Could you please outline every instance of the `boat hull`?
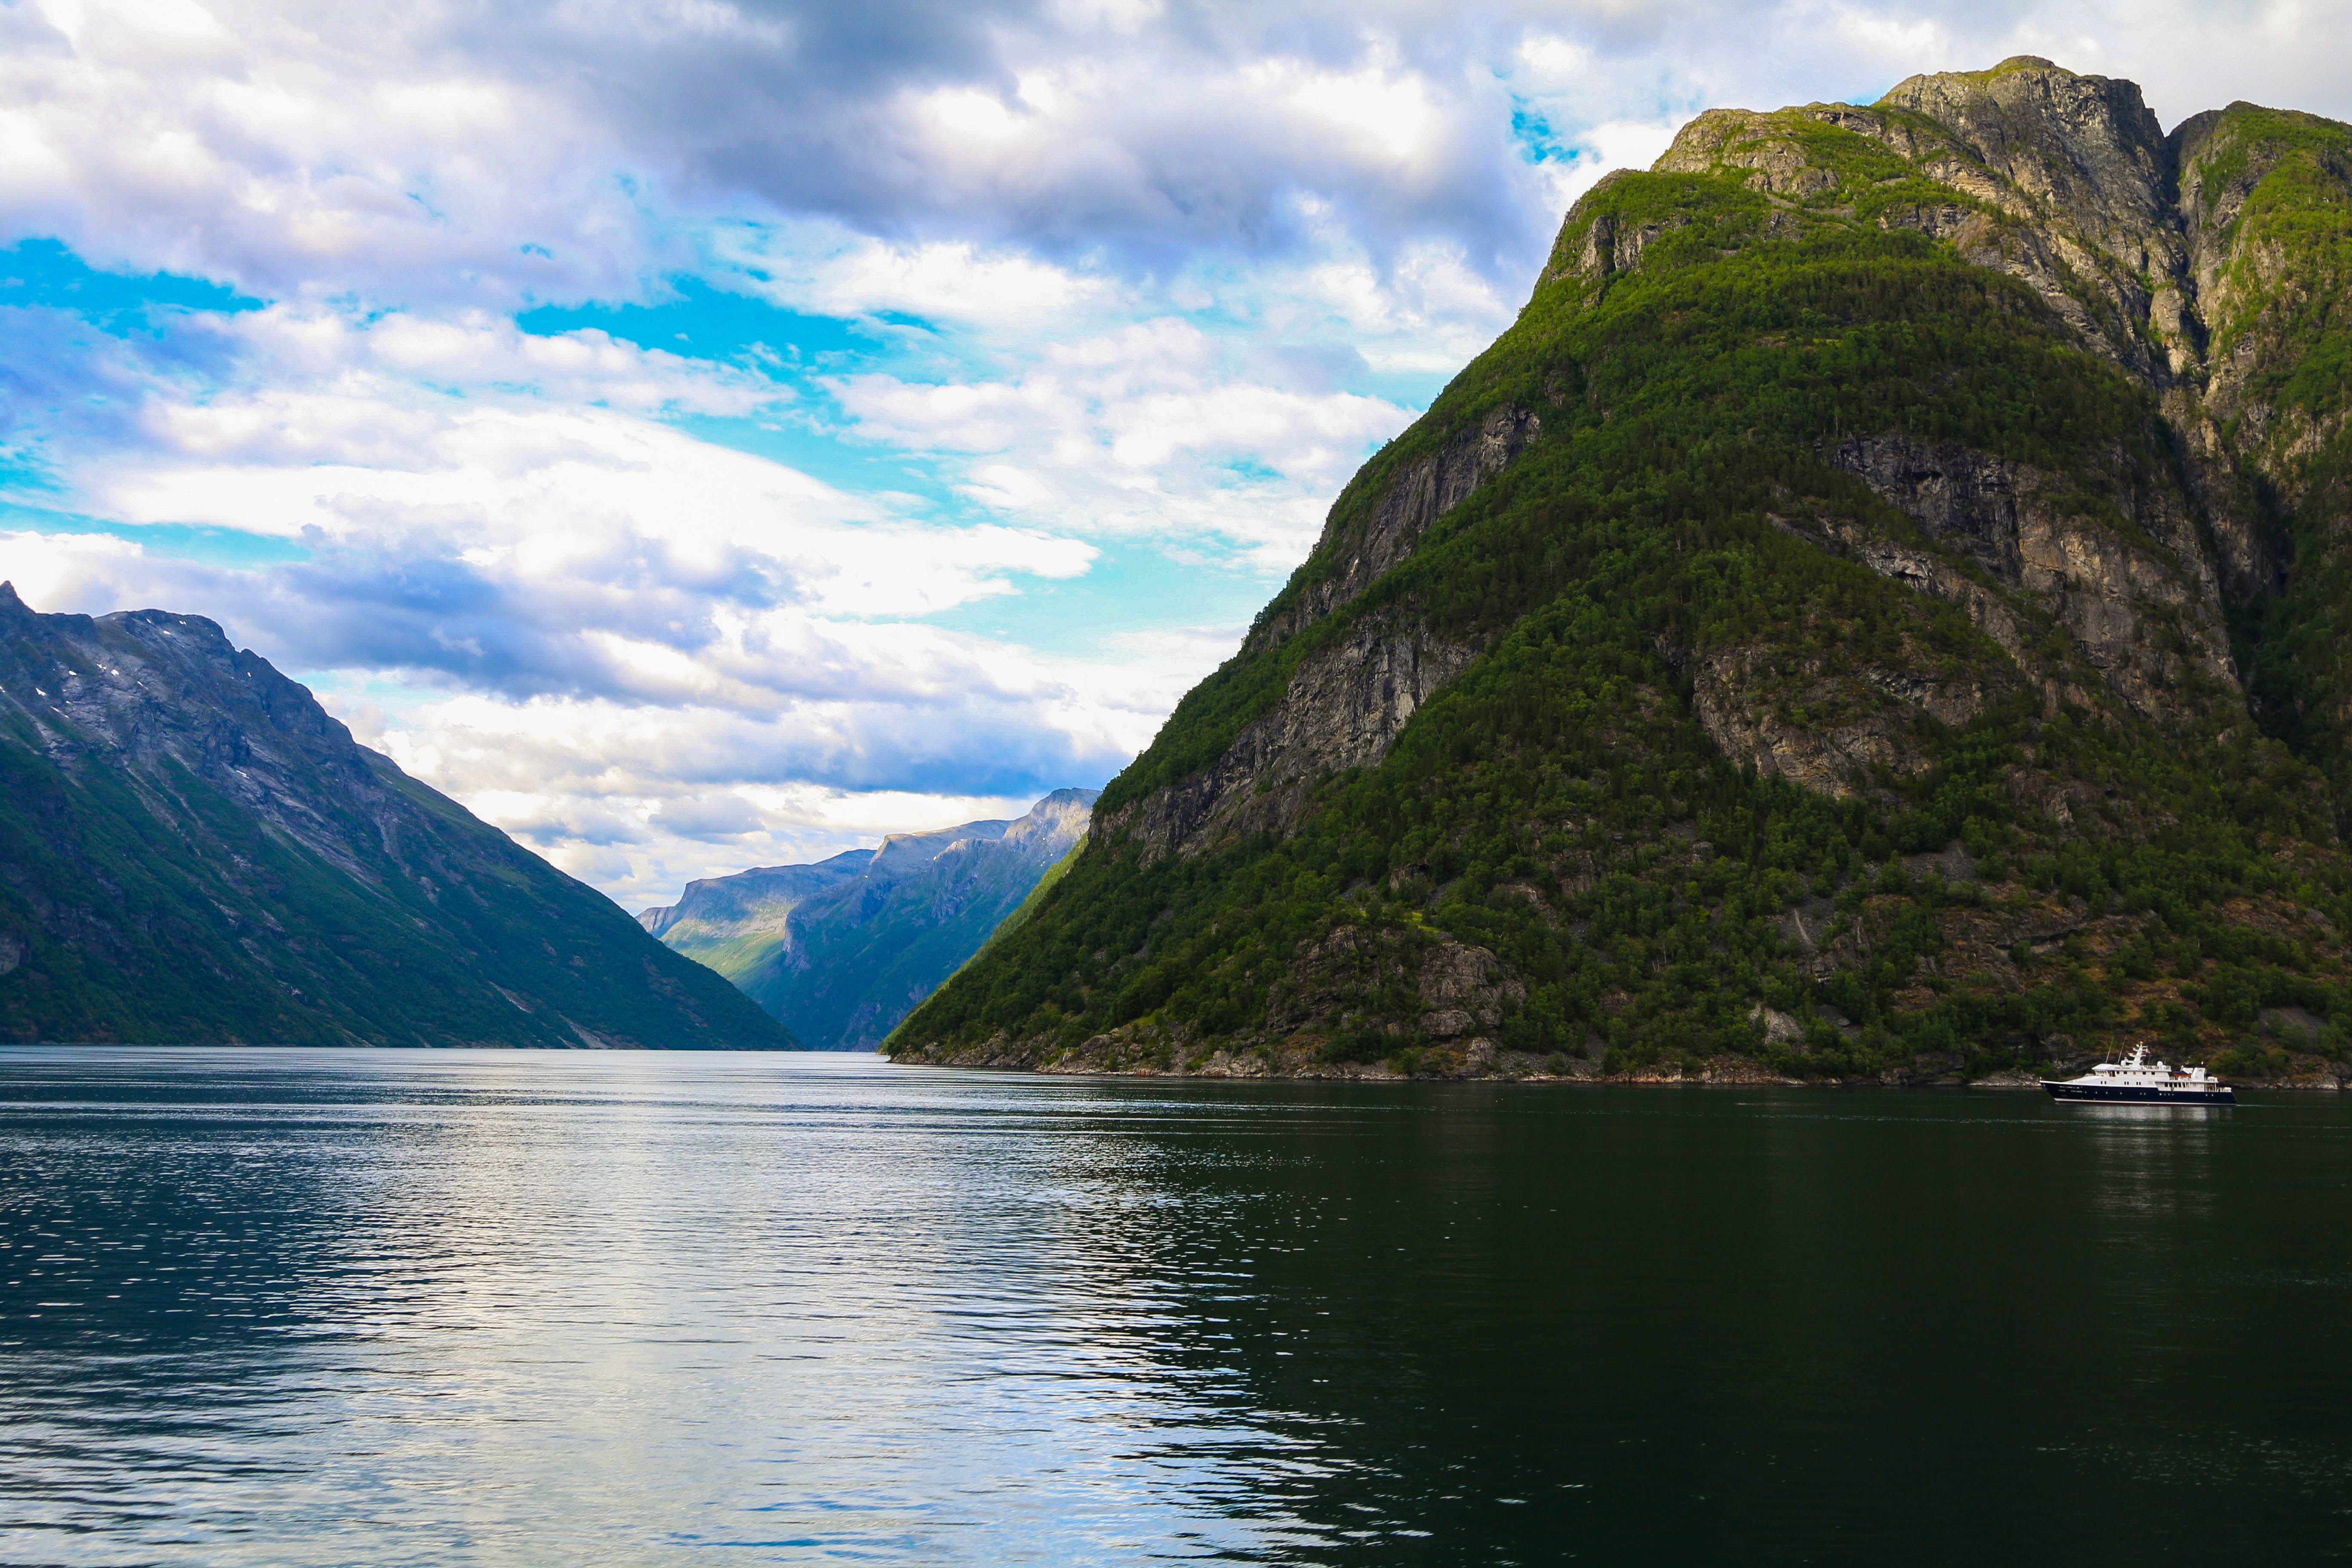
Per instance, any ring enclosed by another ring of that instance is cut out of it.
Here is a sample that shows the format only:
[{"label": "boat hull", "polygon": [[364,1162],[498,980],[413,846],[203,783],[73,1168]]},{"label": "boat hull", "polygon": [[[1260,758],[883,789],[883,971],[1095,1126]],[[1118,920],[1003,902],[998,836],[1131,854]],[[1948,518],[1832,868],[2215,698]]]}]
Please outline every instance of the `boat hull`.
[{"label": "boat hull", "polygon": [[2040,1080],[2053,1100],[2063,1101],[2112,1103],[2200,1104],[2234,1104],[2234,1091],[2227,1086],[2177,1090],[2150,1085],[2107,1085]]}]

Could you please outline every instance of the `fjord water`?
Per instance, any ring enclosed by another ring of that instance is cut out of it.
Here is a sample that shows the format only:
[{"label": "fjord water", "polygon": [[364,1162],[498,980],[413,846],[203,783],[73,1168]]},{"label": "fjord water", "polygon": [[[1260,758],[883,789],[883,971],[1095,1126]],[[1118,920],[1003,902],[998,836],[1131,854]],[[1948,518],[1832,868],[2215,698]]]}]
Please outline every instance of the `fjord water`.
[{"label": "fjord water", "polygon": [[2230,1111],[2060,1108],[2026,1094],[1073,1080],[893,1068],[861,1056],[0,1049],[0,1560],[10,1563],[1795,1563],[2334,1561],[2352,1552],[2352,1110],[2333,1098],[2254,1097]]}]

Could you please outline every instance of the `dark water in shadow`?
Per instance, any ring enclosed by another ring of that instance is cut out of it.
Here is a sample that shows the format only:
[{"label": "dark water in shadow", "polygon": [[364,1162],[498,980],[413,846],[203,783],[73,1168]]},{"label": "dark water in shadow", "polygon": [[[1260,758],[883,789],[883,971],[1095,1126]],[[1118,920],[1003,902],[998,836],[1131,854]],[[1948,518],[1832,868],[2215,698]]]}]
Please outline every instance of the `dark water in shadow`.
[{"label": "dark water in shadow", "polygon": [[866,1058],[0,1049],[0,1561],[9,1563],[1122,1563],[1166,1559],[1345,1564],[2303,1563],[2352,1558],[2352,1106],[2283,1095],[2221,1111],[2066,1108],[2015,1094],[1096,1082],[888,1068]]}]

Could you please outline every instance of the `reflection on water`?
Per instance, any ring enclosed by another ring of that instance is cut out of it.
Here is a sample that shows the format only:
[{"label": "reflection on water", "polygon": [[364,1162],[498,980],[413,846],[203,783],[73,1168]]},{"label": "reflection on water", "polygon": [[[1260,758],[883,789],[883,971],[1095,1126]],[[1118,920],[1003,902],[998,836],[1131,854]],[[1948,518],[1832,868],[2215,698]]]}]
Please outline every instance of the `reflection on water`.
[{"label": "reflection on water", "polygon": [[90,1563],[811,1562],[1792,1563],[2333,1560],[2352,1539],[2352,1385],[2336,1345],[2352,1300],[2352,1115],[2332,1100],[2256,1100],[2234,1109],[2056,1106],[2029,1095],[1067,1081],[885,1068],[865,1058],[0,1050],[0,1561]]},{"label": "reflection on water", "polygon": [[2230,1107],[2120,1103],[2067,1105],[2063,1114],[2092,1131],[2086,1140],[2098,1167],[2089,1194],[2107,1226],[2105,1238],[2136,1246],[2179,1244],[2187,1236],[2177,1228],[2116,1226],[2126,1217],[2148,1220],[2192,1214],[2210,1219],[2213,1212],[2212,1158],[2218,1125],[2234,1113]]},{"label": "reflection on water", "polygon": [[2149,1122],[2169,1125],[2212,1122],[2229,1115],[2232,1107],[2214,1104],[2172,1104],[2140,1102],[2068,1102],[2065,1112],[2072,1117],[2095,1121]]}]

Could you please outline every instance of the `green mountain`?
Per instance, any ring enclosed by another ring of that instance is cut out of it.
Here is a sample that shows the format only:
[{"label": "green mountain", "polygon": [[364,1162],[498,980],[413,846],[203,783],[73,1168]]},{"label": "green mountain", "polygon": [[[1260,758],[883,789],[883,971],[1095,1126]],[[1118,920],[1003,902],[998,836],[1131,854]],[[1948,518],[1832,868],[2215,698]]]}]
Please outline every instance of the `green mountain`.
[{"label": "green mountain", "polygon": [[2136,1040],[2236,1073],[2343,1077],[2352,721],[2351,540],[2352,129],[2242,102],[2162,132],[2134,86],[2018,58],[1985,72],[1912,78],[1877,103],[1703,114],[1649,172],[1612,174],[1576,205],[1519,320],[1340,494],[1311,558],[1101,800],[1085,853],[1025,921],[907,1020],[892,1045],[903,1060],[1160,1070],[1935,1079],[2063,1064]]},{"label": "green mountain", "polygon": [[152,610],[92,616],[36,614],[0,584],[0,1039],[137,1043],[789,1048],[788,1035],[720,979],[649,940],[620,910],[362,745],[301,688],[252,653],[235,650],[213,621]]},{"label": "green mountain", "polygon": [[1051,874],[1085,834],[1095,790],[1064,789],[1045,796],[1021,819],[980,821],[934,832],[889,836],[878,850],[854,850],[814,865],[763,868],[689,884],[677,905],[644,910],[637,921],[652,936],[727,976],[813,1048],[873,1050],[907,1013],[969,960]]}]

